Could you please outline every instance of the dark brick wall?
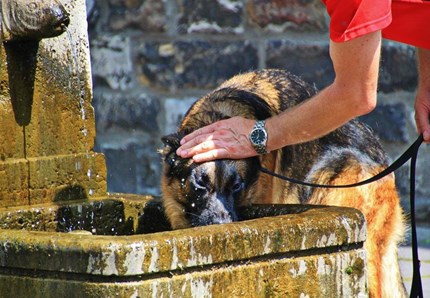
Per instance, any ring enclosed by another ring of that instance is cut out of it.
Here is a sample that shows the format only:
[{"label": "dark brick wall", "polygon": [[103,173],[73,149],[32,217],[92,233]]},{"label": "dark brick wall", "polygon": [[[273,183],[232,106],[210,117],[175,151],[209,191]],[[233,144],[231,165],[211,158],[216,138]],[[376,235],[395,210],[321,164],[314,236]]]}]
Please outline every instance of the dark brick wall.
[{"label": "dark brick wall", "polygon": [[[173,131],[178,120],[192,102],[228,78],[238,73],[263,68],[286,68],[322,89],[335,78],[329,54],[327,29],[329,20],[320,0],[247,0],[87,0],[94,88],[93,104],[96,112],[97,130],[96,149],[105,153],[109,175],[108,186],[111,192],[159,194],[160,161],[157,150],[161,145],[160,137]],[[414,48],[391,42],[384,42],[379,84],[380,102],[374,113],[363,117],[381,138],[392,158],[397,157],[415,137],[413,118],[413,97],[417,79]],[[429,154],[421,154],[419,165],[418,197],[423,200],[429,197],[430,188],[424,181],[429,172]],[[408,188],[407,169],[402,169],[396,176],[402,195],[406,196]],[[354,67],[353,56],[350,67]]]}]

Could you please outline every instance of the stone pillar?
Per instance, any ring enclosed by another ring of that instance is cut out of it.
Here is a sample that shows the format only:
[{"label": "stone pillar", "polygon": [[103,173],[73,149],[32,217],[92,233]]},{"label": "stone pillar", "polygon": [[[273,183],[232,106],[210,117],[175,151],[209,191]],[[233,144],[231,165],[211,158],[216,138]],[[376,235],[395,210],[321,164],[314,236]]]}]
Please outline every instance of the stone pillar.
[{"label": "stone pillar", "polygon": [[95,134],[94,112],[91,105],[92,95],[92,86],[85,0],[68,0],[62,2],[70,15],[70,24],[66,32],[58,37],[36,41],[19,41],[0,44],[0,207],[42,203],[63,200],[71,200],[106,195],[106,174],[104,156],[93,151]]}]

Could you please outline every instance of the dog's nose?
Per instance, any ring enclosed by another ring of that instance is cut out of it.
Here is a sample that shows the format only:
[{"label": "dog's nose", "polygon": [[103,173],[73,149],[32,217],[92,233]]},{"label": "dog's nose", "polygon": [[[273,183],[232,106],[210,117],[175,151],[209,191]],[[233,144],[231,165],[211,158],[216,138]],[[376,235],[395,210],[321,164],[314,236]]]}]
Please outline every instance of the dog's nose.
[{"label": "dog's nose", "polygon": [[220,212],[216,218],[214,220],[214,224],[220,224],[233,222],[232,218],[228,212],[226,211],[222,211],[224,212]]}]

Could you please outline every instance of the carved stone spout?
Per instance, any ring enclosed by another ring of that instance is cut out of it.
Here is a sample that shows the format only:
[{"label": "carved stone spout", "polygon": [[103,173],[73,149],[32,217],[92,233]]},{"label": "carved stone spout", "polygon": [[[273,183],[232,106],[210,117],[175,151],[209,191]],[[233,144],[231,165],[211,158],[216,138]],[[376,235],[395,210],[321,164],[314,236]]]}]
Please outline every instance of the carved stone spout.
[{"label": "carved stone spout", "polygon": [[57,36],[63,33],[70,22],[69,15],[61,3],[56,0],[0,0],[0,41],[29,40],[38,40]]}]

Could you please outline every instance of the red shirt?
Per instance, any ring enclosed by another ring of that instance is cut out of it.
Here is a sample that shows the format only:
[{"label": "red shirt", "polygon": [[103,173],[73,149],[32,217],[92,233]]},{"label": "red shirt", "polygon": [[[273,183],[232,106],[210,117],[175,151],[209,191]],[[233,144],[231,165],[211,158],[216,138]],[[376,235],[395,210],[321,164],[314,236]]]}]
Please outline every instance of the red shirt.
[{"label": "red shirt", "polygon": [[415,46],[430,49],[430,1],[420,0],[322,0],[325,5],[330,16],[330,39],[336,42],[340,42],[347,41],[371,32],[382,30],[382,34],[384,38],[390,39]]}]

